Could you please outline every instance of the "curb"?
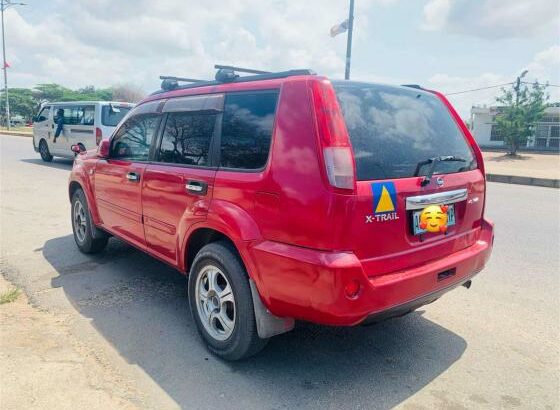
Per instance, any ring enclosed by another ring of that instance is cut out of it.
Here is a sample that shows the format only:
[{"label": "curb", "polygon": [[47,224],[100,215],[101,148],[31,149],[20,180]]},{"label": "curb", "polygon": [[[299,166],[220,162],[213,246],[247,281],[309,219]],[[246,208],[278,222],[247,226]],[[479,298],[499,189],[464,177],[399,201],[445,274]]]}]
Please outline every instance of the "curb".
[{"label": "curb", "polygon": [[15,131],[10,131],[2,130],[4,131],[0,131],[0,135],[1,134],[12,136],[33,137],[33,134],[31,133]]},{"label": "curb", "polygon": [[497,174],[486,174],[487,181],[494,182],[514,184],[545,187],[554,188],[560,188],[560,179],[539,178],[520,176],[507,175]]}]

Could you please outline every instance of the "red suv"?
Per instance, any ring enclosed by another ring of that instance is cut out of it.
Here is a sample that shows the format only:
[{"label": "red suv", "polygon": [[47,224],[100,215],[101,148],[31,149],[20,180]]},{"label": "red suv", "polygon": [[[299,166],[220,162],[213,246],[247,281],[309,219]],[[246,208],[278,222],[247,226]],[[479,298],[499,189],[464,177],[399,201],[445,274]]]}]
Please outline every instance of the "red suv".
[{"label": "red suv", "polygon": [[214,81],[165,78],[161,90],[151,95],[127,114],[109,140],[103,141],[96,151],[77,154],[69,182],[74,238],[81,252],[100,252],[113,235],[189,275],[188,294],[192,314],[200,334],[212,352],[231,361],[258,353],[269,337],[291,330],[296,319],[328,325],[350,326],[402,315],[436,299],[458,285],[470,286],[471,278],[482,269],[490,256],[493,240],[493,224],[484,218],[486,180],[481,152],[464,123],[442,94],[415,86],[390,86],[350,81],[330,81],[307,70],[266,73],[220,66]]}]

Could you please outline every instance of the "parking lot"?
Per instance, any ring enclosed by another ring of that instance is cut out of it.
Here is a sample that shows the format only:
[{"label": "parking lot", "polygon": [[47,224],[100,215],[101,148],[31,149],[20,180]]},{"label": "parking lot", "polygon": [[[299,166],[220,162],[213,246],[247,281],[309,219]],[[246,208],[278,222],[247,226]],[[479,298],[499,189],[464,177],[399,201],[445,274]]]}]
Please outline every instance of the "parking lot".
[{"label": "parking lot", "polygon": [[474,281],[471,289],[460,288],[412,314],[369,327],[329,328],[299,323],[294,331],[272,339],[262,354],[241,363],[226,363],[210,355],[201,343],[188,309],[185,278],[169,267],[114,239],[102,254],[88,257],[77,250],[72,235],[67,183],[72,162],[58,159],[45,164],[33,150],[30,138],[1,136],[1,226],[2,274],[27,293],[33,306],[65,319],[70,335],[97,356],[106,371],[118,375],[107,389],[110,394],[149,408],[237,408],[241,409],[350,408],[460,409],[465,408],[559,408],[559,210],[560,198],[557,189],[488,183],[487,215],[496,223],[495,249],[489,265]]}]

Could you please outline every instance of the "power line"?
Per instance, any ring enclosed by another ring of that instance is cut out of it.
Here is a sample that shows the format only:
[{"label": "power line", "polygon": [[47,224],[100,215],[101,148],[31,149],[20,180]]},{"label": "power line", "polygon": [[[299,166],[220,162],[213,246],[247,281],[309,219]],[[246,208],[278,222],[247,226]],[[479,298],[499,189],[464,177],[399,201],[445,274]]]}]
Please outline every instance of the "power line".
[{"label": "power line", "polygon": [[472,89],[461,91],[450,93],[445,94],[447,95],[447,96],[460,94],[478,91],[495,88],[502,87],[504,86],[513,84],[513,82],[509,82],[509,83],[502,84],[484,87],[480,88]]},{"label": "power line", "polygon": [[[479,88],[460,91],[445,94],[448,96],[467,93],[472,92],[480,91],[490,89],[497,88],[509,85],[511,85],[515,82],[511,82],[507,83],[495,85],[484,87]],[[554,84],[542,84],[551,87],[559,87],[560,89],[560,85]],[[523,81],[520,83],[525,84],[534,84],[531,82],[527,82]]]}]

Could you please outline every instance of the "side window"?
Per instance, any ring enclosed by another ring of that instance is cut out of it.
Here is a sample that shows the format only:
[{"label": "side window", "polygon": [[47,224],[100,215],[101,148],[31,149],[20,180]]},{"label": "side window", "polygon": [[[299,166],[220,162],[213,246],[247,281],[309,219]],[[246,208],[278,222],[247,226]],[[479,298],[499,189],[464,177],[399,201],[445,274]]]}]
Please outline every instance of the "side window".
[{"label": "side window", "polygon": [[117,131],[112,141],[110,157],[116,159],[126,159],[138,161],[147,161],[151,144],[157,130],[159,124],[160,116],[155,114],[148,114],[146,115],[140,115],[129,118]]},{"label": "side window", "polygon": [[226,95],[222,129],[220,153],[220,167],[246,169],[258,169],[264,167],[268,158],[278,95],[278,91],[263,91],[261,92],[232,94]]},{"label": "side window", "polygon": [[197,166],[209,166],[209,159],[210,143],[213,134],[217,116],[216,114],[206,114],[187,112],[177,112],[169,114],[166,122],[158,155],[158,160],[162,162],[182,164]]},{"label": "side window", "polygon": [[80,107],[72,106],[68,106],[63,108],[64,112],[64,124],[67,125],[75,125],[79,124],[79,116],[80,118],[82,113]]},{"label": "side window", "polygon": [[81,118],[80,125],[90,125],[88,126],[94,125],[94,119],[95,107],[93,106],[84,106],[86,107],[82,107],[82,113]]},{"label": "side window", "polygon": [[44,107],[37,116],[35,120],[35,122],[42,122],[47,120],[49,116],[50,108],[51,107]]}]

